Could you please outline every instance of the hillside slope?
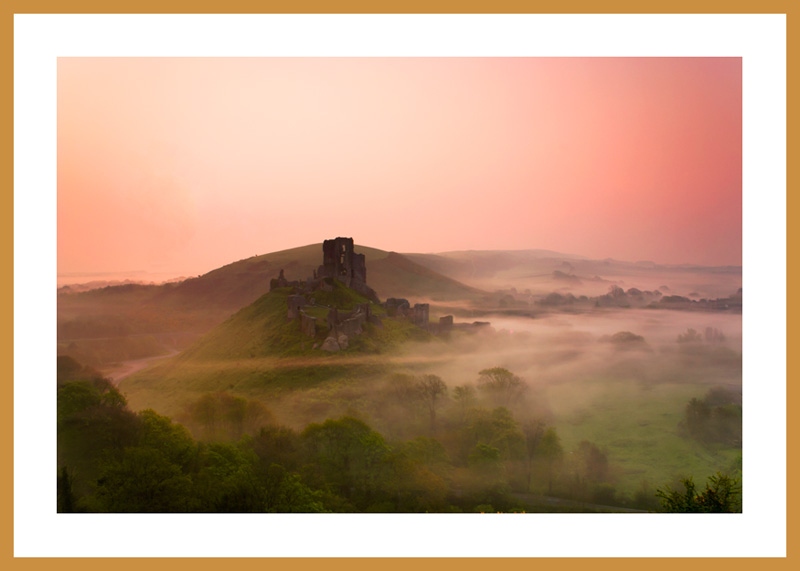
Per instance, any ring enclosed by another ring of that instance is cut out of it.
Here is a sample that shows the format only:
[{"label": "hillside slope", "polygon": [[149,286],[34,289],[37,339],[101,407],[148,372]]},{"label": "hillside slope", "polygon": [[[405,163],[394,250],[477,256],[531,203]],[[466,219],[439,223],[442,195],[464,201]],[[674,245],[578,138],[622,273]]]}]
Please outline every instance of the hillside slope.
[{"label": "hillside slope", "polygon": [[[333,291],[317,291],[310,295],[315,299],[316,306],[306,305],[302,311],[316,319],[316,337],[312,338],[301,333],[299,320],[290,320],[287,316],[287,300],[293,288],[278,288],[262,296],[253,303],[243,308],[202,337],[198,342],[183,352],[179,359],[183,361],[202,360],[233,360],[274,356],[325,355],[321,350],[314,349],[314,345],[321,345],[329,333],[326,319],[331,306],[343,312],[350,311],[358,304],[370,303],[372,314],[385,315],[384,309],[338,281],[331,280]],[[346,353],[381,352],[409,338],[427,340],[431,335],[408,322],[385,319],[381,328],[368,323],[364,325],[365,333],[352,339]]]}]

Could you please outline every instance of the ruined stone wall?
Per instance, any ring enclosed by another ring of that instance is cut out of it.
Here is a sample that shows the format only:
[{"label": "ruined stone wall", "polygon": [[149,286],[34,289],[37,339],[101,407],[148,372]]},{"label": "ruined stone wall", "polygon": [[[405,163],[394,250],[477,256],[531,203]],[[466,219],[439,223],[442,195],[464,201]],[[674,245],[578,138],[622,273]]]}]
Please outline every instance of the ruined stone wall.
[{"label": "ruined stone wall", "polygon": [[343,334],[350,338],[360,334],[363,332],[363,326],[366,321],[366,317],[362,313],[358,313],[353,316],[340,322],[337,326],[337,328],[339,335]]},{"label": "ruined stone wall", "polygon": [[425,303],[426,304],[415,304],[410,316],[413,323],[418,326],[427,329],[429,325],[429,304]]},{"label": "ruined stone wall", "polygon": [[338,334],[337,325],[339,321],[338,310],[335,308],[329,310],[327,317],[327,324],[331,335],[335,336]]},{"label": "ruined stone wall", "polygon": [[353,254],[351,262],[352,264],[352,271],[351,275],[353,280],[365,284],[367,284],[365,254]]},{"label": "ruined stone wall", "polygon": [[306,301],[304,296],[300,295],[292,295],[287,297],[288,313],[288,319],[295,319],[299,318],[300,314],[300,309],[306,305]]},{"label": "ruined stone wall", "polygon": [[304,312],[300,310],[300,323],[301,331],[304,335],[314,338],[316,335],[316,318],[312,317],[308,315]]},{"label": "ruined stone wall", "polygon": [[407,299],[399,298],[388,298],[383,304],[387,311],[387,313],[390,317],[394,317],[398,315],[402,316],[406,316],[411,307]]},{"label": "ruined stone wall", "polygon": [[365,303],[361,304],[357,304],[355,307],[355,311],[358,312],[363,313],[367,319],[368,320],[370,319],[371,313],[370,304],[368,303]]}]

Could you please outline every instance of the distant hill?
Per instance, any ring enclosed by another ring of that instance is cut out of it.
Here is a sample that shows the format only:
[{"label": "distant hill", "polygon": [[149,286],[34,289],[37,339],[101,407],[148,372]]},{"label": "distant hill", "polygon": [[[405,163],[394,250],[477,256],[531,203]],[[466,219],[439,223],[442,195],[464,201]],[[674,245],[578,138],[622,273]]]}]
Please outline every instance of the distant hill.
[{"label": "distant hill", "polygon": [[551,274],[556,270],[572,269],[572,263],[587,259],[576,255],[564,254],[548,250],[535,249],[533,250],[478,250],[456,251],[433,254],[403,254],[410,260],[427,268],[468,284],[480,283],[508,275],[527,274]]},{"label": "distant hill", "polygon": [[534,294],[544,295],[553,291],[570,291],[575,294],[598,295],[605,293],[610,285],[615,284],[628,288],[632,286],[642,289],[655,289],[668,280],[675,289],[685,290],[686,295],[695,290],[703,297],[713,298],[728,295],[741,286],[741,266],[706,267],[686,264],[676,265],[659,264],[649,261],[628,262],[608,258],[600,260],[546,250],[477,251],[470,250],[427,254],[402,254],[409,260],[466,285],[488,291],[511,288],[530,291]]},{"label": "distant hill", "polygon": [[[203,304],[238,308],[253,302],[268,290],[270,279],[277,277],[282,268],[288,280],[303,280],[312,275],[322,262],[322,244],[313,244],[297,248],[256,256],[229,264],[197,278],[187,280],[162,292],[165,298],[180,303],[192,305]],[[445,301],[471,299],[484,294],[481,290],[467,286],[436,271],[417,263],[403,255],[363,246],[356,244],[354,251],[365,255],[367,270],[367,282],[377,293],[380,298],[399,297]]]},{"label": "distant hill", "polygon": [[[175,283],[156,285],[125,284],[76,293],[68,290],[60,290],[58,296],[58,324],[59,354],[69,354],[76,358],[97,355],[91,362],[96,365],[126,358],[133,336],[168,332],[193,333],[194,337],[184,335],[173,348],[182,349],[201,333],[205,333],[238,310],[251,304],[269,291],[270,280],[277,277],[282,268],[288,280],[302,280],[312,276],[323,260],[322,243],[252,257],[231,263],[198,277]],[[429,301],[450,302],[476,299],[486,295],[483,291],[468,286],[417,263],[400,254],[357,245],[355,251],[366,256],[367,282],[383,300],[392,297],[408,298],[412,303]],[[125,351],[115,349],[108,344],[126,346]]]}]

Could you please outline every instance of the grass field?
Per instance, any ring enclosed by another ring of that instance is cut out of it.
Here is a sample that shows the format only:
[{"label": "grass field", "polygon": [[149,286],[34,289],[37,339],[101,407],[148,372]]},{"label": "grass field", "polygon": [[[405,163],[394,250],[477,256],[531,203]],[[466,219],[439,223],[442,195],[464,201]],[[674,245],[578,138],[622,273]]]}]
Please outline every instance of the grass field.
[{"label": "grass field", "polygon": [[[579,384],[566,383],[549,388],[546,393],[549,401],[554,404],[555,422],[565,450],[574,449],[580,441],[589,440],[606,452],[618,490],[627,494],[635,493],[645,483],[654,488],[682,477],[692,476],[700,483],[717,471],[732,472],[741,460],[741,448],[705,445],[681,435],[678,424],[683,420],[686,405],[690,399],[703,397],[709,387],[703,384],[676,384],[664,383],[649,385],[633,382],[598,381],[594,388],[585,382]],[[576,405],[572,396],[579,391],[581,395]]]}]

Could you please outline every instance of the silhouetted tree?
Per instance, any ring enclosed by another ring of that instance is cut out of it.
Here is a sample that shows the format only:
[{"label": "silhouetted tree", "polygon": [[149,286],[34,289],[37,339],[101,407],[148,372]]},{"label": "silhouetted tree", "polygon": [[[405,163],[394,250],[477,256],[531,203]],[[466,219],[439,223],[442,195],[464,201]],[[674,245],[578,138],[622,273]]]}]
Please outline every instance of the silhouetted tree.
[{"label": "silhouetted tree", "polygon": [[453,392],[453,399],[458,403],[461,414],[461,420],[464,421],[466,419],[468,410],[476,405],[477,400],[475,388],[471,385],[455,386]]},{"label": "silhouetted tree", "polygon": [[532,468],[532,462],[542,441],[544,434],[544,424],[540,421],[531,421],[524,424],[522,428],[525,437],[527,456],[527,482],[526,491],[530,491]]},{"label": "silhouetted tree", "polygon": [[544,463],[548,481],[548,493],[552,493],[553,485],[553,480],[557,469],[563,458],[563,449],[560,439],[554,427],[550,427],[544,433],[539,448],[539,456]]},{"label": "silhouetted tree", "polygon": [[436,415],[437,401],[446,396],[447,392],[447,387],[440,377],[428,374],[430,375],[424,375],[418,380],[417,384],[418,390],[428,407],[430,416],[430,429],[432,434],[435,434],[436,428]]}]

